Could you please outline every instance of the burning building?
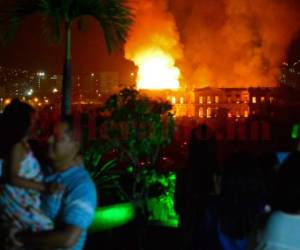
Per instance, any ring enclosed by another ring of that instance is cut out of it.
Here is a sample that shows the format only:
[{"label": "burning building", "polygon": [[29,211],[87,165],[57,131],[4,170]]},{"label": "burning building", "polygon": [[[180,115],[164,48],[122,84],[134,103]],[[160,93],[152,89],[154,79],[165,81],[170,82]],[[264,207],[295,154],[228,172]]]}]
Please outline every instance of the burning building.
[{"label": "burning building", "polygon": [[151,96],[159,96],[168,100],[174,105],[174,112],[176,116],[196,117],[200,119],[212,119],[220,117],[243,119],[264,113],[269,114],[270,106],[274,105],[280,98],[277,92],[277,84],[280,73],[280,66],[285,57],[286,50],[300,28],[300,5],[292,0],[283,1],[271,0],[218,0],[209,2],[202,0],[185,1],[181,0],[137,0],[132,7],[135,19],[125,46],[125,56],[138,67],[137,80],[137,88],[145,91]]}]

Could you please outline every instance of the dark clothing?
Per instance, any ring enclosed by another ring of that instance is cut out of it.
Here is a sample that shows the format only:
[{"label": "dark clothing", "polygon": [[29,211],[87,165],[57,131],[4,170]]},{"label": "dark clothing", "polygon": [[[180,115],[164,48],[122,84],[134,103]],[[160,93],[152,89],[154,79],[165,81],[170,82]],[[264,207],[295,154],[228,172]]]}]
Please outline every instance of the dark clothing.
[{"label": "dark clothing", "polygon": [[205,244],[199,239],[207,240],[206,229],[205,230],[208,211],[209,196],[213,189],[213,176],[217,169],[216,156],[216,142],[214,137],[206,138],[207,137],[197,138],[197,128],[192,130],[192,137],[189,146],[189,151],[187,167],[177,174],[175,197],[175,209],[178,214],[180,219],[179,225],[182,235],[183,242],[182,249],[188,250],[191,249],[200,249],[198,246]]}]

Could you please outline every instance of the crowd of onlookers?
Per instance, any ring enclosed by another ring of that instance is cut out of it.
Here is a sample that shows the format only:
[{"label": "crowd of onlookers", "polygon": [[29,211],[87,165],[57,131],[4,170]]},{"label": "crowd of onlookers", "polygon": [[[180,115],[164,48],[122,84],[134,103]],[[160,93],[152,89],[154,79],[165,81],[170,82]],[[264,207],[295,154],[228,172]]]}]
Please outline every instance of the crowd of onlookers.
[{"label": "crowd of onlookers", "polygon": [[[284,153],[268,151],[260,154],[241,151],[232,152],[221,165],[218,161],[218,149],[215,133],[206,125],[202,124],[192,129],[188,152],[187,166],[178,172],[175,193],[175,210],[179,215],[180,249],[185,250],[293,250],[300,249],[300,150],[295,148],[293,152]],[[0,118],[0,231],[0,249],[82,249],[87,233],[88,228],[92,222],[97,202],[95,185],[84,167],[80,154],[80,140],[73,117],[63,117],[52,124],[46,114],[39,117],[48,127],[44,128],[36,122],[36,114],[32,106],[15,99],[4,111]],[[48,142],[48,150],[38,148],[45,157],[45,162],[40,160],[31,139],[33,139],[32,131],[37,131],[36,128],[50,133],[43,135]]]},{"label": "crowd of onlookers", "polygon": [[275,250],[300,249],[300,152],[279,153],[268,151],[259,155],[244,151],[237,151],[229,155],[221,168],[217,159],[217,145],[215,136],[208,126],[200,125],[192,130],[190,142],[187,166],[178,173],[175,197],[175,209],[179,216],[179,226],[182,242],[180,249],[235,250],[246,250],[250,249],[265,250]]}]

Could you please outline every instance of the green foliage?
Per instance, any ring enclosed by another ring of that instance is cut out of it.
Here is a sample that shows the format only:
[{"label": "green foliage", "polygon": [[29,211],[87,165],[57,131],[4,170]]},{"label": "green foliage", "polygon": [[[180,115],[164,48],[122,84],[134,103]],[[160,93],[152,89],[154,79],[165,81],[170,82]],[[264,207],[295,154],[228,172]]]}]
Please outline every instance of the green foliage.
[{"label": "green foliage", "polygon": [[147,205],[149,213],[150,213],[149,220],[154,222],[158,222],[164,226],[168,226],[177,227],[178,225],[178,217],[174,209],[174,196],[175,190],[176,174],[171,172],[172,173],[157,176],[157,181],[164,187],[161,195],[157,197],[147,199]]},{"label": "green foliage", "polygon": [[[138,202],[146,200],[155,187],[161,190],[167,186],[165,182],[161,181],[162,177],[158,178],[157,167],[158,160],[161,158],[161,150],[172,142],[174,123],[174,119],[171,113],[171,107],[170,103],[158,100],[154,100],[142,95],[135,89],[127,88],[122,90],[119,94],[111,96],[101,109],[104,119],[101,138],[90,147],[85,154],[85,162],[97,184],[99,190],[103,190],[107,183],[111,183],[111,187],[117,187],[124,197],[138,205],[144,206]],[[128,165],[127,169],[117,172],[113,170],[117,164]],[[109,153],[113,152],[106,162],[102,160],[104,155]],[[127,178],[126,186],[120,183],[122,178]]]},{"label": "green foliage", "polygon": [[58,41],[61,39],[62,35],[61,29],[63,24],[71,25],[75,22],[80,23],[78,27],[82,30],[83,19],[89,16],[97,20],[103,31],[105,38],[108,51],[111,52],[114,47],[122,42],[126,39],[128,30],[133,20],[131,9],[129,8],[126,0],[65,0],[61,1],[53,0],[23,0],[5,4],[7,10],[0,12],[0,17],[2,28],[2,41],[6,43],[14,37],[19,25],[23,19],[34,14],[40,14],[43,18],[43,29],[45,34],[50,41]]},{"label": "green foliage", "polygon": [[126,201],[131,200],[127,194],[122,187],[120,183],[120,179],[121,177],[120,173],[113,171],[117,165],[117,159],[115,158],[110,159],[106,160],[104,158],[111,149],[109,145],[96,142],[93,142],[85,152],[84,157],[84,161],[85,165],[90,173],[97,187],[98,191],[103,195],[103,193],[115,193],[115,197],[118,201]]},{"label": "green foliage", "polygon": [[118,94],[110,97],[101,109],[105,115],[105,121],[104,125],[106,129],[106,139],[110,145],[118,150],[122,159],[129,162],[136,168],[139,168],[143,166],[150,168],[155,168],[161,149],[169,145],[172,141],[174,125],[174,119],[170,111],[172,107],[169,102],[158,100],[153,100],[148,97],[142,95],[136,90],[129,88],[125,88]]},{"label": "green foliage", "polygon": [[101,187],[117,178],[117,176],[110,175],[110,171],[117,165],[116,160],[117,159],[112,159],[108,161],[103,163],[101,160],[105,154],[109,149],[107,146],[102,146],[98,144],[94,143],[88,149],[85,153],[84,156],[84,160],[85,164],[90,172],[92,177],[96,184],[96,185]]}]

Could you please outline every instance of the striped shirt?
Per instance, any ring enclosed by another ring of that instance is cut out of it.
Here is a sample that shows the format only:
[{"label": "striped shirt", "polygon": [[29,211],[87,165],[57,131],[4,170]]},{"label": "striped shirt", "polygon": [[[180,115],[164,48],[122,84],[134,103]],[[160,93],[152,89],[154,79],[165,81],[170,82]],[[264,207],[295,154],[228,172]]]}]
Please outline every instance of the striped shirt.
[{"label": "striped shirt", "polygon": [[48,199],[44,204],[43,208],[46,214],[51,217],[54,218],[57,223],[62,224],[72,225],[81,229],[82,231],[80,238],[72,250],[82,250],[87,236],[87,231],[93,219],[97,203],[97,195],[95,186],[88,172],[82,167],[74,166],[63,172],[55,173],[46,177],[46,182],[56,182],[64,185],[66,190],[61,204],[58,204],[56,199]]}]

